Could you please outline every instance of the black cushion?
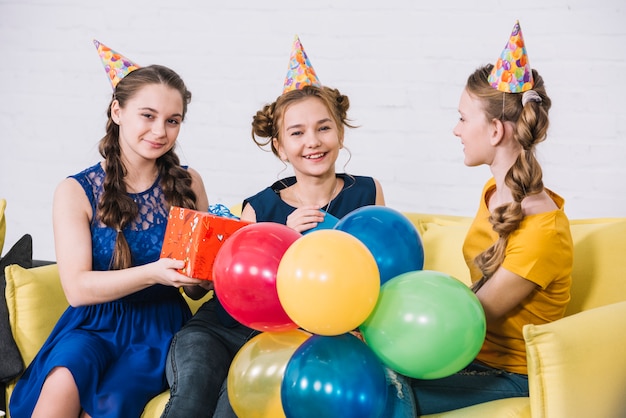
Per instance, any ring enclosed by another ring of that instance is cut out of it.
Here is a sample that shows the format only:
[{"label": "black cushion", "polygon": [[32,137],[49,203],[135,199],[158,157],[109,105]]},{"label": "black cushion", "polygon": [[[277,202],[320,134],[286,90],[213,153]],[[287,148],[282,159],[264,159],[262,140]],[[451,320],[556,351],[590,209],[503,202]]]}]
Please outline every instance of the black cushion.
[{"label": "black cushion", "polygon": [[5,296],[6,283],[5,276],[5,267],[13,264],[17,264],[24,268],[32,268],[32,237],[28,233],[21,237],[0,261],[0,289],[2,293],[0,300],[0,360],[0,383],[6,383],[17,377],[24,369],[24,363],[16,344],[11,331],[9,323],[8,311]]}]

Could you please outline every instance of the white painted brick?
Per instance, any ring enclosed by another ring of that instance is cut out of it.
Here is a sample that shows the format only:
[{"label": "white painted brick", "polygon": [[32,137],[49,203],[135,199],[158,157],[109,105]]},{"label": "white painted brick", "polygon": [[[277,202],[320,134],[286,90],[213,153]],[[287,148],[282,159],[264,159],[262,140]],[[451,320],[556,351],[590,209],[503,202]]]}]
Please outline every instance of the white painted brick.
[{"label": "white painted brick", "polygon": [[[231,2],[132,0],[117,5],[76,0],[0,1],[0,78],[2,85],[0,92],[0,196],[8,198],[6,251],[24,232],[33,234],[35,258],[54,259],[51,219],[52,196],[57,183],[98,160],[97,144],[104,131],[105,110],[112,94],[91,41],[94,37],[143,65],[158,63],[170,66],[181,74],[194,95],[179,140],[180,159],[202,173],[211,203],[235,204],[288,173],[273,155],[259,150],[249,137],[252,114],[280,94],[293,35],[298,33],[322,81],[341,90],[351,98],[350,116],[360,127],[349,132],[345,142],[353,154],[346,170],[355,174],[371,174],[382,182],[388,205],[401,210],[468,215],[474,214],[480,189],[490,174],[486,167],[465,168],[460,140],[453,136],[459,97],[470,71],[497,58],[516,19],[520,19],[532,65],[542,73],[553,102],[549,139],[536,150],[544,167],[545,183],[566,198],[569,217],[626,216],[626,104],[621,93],[626,65],[626,13],[622,0],[574,0],[510,2],[482,0],[436,2],[353,0],[293,4],[284,0]],[[348,154],[342,154],[337,167],[344,167]]]}]

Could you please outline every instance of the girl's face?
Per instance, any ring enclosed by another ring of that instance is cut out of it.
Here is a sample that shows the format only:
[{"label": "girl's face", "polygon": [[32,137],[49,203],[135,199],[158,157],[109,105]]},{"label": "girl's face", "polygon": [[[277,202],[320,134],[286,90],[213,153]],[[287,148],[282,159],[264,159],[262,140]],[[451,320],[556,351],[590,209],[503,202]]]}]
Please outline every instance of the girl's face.
[{"label": "girl's face", "polygon": [[274,138],[274,144],[277,149],[282,160],[290,162],[296,172],[317,177],[327,174],[335,174],[335,163],[339,154],[343,139],[339,137],[338,127],[327,108],[322,100],[314,97],[310,97],[291,105],[286,109],[280,129],[279,139]]},{"label": "girl's face", "polygon": [[471,96],[465,89],[461,96],[459,106],[460,117],[458,122],[453,131],[454,135],[460,138],[464,148],[463,150],[465,155],[464,163],[468,166],[477,166],[483,164],[489,164],[492,162],[494,149],[490,142],[490,135],[492,128],[491,124],[487,119],[480,100]]},{"label": "girl's face", "polygon": [[122,154],[131,161],[138,159],[155,160],[163,155],[173,147],[178,136],[183,117],[183,100],[180,93],[175,89],[162,84],[151,84],[143,87],[130,99],[126,103],[125,107],[121,108],[118,101],[113,102],[111,110],[113,121],[119,125],[119,138]]}]

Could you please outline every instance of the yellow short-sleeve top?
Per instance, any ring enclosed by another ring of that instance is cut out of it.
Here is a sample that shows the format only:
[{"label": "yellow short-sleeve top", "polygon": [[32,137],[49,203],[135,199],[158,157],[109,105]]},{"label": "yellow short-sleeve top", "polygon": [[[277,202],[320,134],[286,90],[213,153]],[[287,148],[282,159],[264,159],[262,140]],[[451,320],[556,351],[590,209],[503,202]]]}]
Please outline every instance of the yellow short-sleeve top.
[{"label": "yellow short-sleeve top", "polygon": [[[506,370],[514,373],[527,374],[527,366],[525,345],[522,333],[523,326],[527,324],[543,324],[562,318],[570,298],[571,278],[573,259],[573,246],[568,219],[564,212],[564,199],[555,193],[546,190],[559,209],[553,211],[526,216],[522,221],[518,229],[509,236],[502,267],[536,284],[536,290],[502,320],[496,323],[488,324],[486,338],[477,359],[493,367]],[[487,205],[488,199],[495,190],[495,181],[492,177],[485,185],[477,214],[467,234],[463,248],[464,257],[470,270],[472,283],[483,277],[480,271],[473,262],[474,258],[493,244],[498,237],[488,220],[490,213]]]}]

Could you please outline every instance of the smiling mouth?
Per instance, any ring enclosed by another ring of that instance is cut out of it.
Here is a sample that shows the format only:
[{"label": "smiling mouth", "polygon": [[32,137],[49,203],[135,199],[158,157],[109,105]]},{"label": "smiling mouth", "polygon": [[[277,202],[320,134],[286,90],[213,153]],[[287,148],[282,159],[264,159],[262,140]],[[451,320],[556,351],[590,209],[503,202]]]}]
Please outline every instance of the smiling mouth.
[{"label": "smiling mouth", "polygon": [[152,147],[157,148],[163,147],[165,144],[148,140],[143,140],[146,142]]},{"label": "smiling mouth", "polygon": [[318,159],[323,157],[327,154],[325,153],[318,153],[316,154],[312,154],[304,156],[305,159]]}]

